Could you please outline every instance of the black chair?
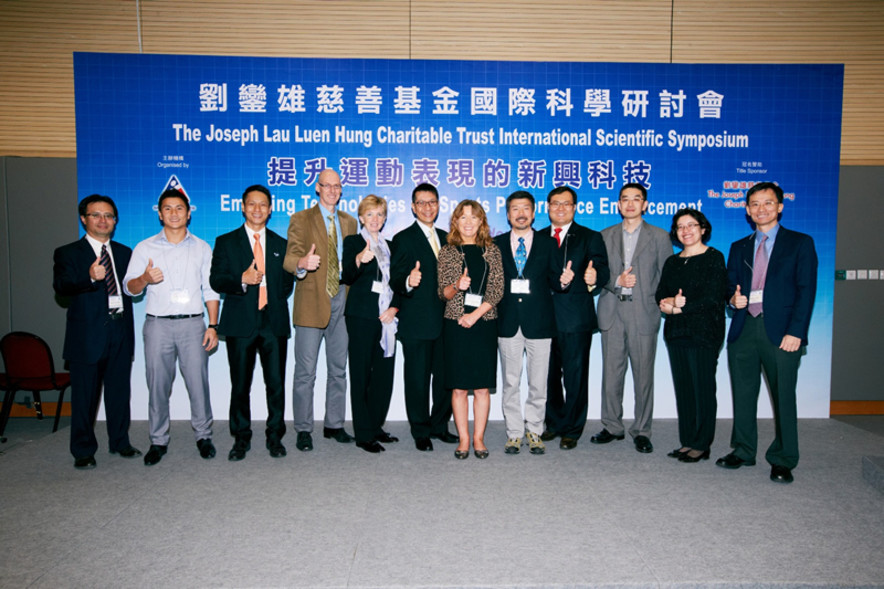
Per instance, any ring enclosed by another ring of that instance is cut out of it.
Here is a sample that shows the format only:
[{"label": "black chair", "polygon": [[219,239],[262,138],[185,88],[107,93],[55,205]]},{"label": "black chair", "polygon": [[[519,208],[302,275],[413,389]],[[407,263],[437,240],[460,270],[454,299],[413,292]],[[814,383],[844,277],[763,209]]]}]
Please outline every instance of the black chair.
[{"label": "black chair", "polygon": [[47,343],[37,335],[25,332],[10,332],[0,340],[0,349],[7,373],[0,373],[0,389],[5,391],[3,405],[0,414],[0,442],[6,442],[6,438],[2,437],[9,418],[16,393],[20,390],[33,392],[37,419],[43,420],[42,400],[39,392],[54,390],[59,392],[53,429],[53,433],[57,431],[61,414],[65,390],[70,386],[70,374],[66,372],[56,372],[51,351]]}]

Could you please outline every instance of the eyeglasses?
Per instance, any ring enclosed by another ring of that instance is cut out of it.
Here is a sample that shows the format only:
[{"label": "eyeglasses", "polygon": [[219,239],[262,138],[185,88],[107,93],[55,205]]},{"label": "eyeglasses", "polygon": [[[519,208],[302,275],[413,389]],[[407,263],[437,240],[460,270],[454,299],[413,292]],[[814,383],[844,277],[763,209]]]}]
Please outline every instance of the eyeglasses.
[{"label": "eyeglasses", "polygon": [[574,206],[574,203],[567,201],[554,201],[549,203],[549,208],[568,208]]},{"label": "eyeglasses", "polygon": [[102,213],[95,212],[91,213],[88,213],[84,216],[97,220],[103,219],[107,221],[111,221],[115,220],[116,216],[112,213]]},{"label": "eyeglasses", "polygon": [[335,190],[339,191],[342,190],[342,186],[343,185],[339,184],[318,183],[319,187],[325,189]]},{"label": "eyeglasses", "polygon": [[764,208],[772,208],[776,207],[779,203],[775,200],[770,200],[766,201],[755,201],[747,204],[747,208],[753,209]]},{"label": "eyeglasses", "polygon": [[680,231],[688,230],[692,230],[700,226],[700,224],[698,223],[687,223],[689,224],[680,225],[682,224],[677,225],[677,230]]},{"label": "eyeglasses", "polygon": [[417,207],[422,209],[436,207],[438,204],[438,200],[432,200],[428,201],[416,201],[412,204]]}]

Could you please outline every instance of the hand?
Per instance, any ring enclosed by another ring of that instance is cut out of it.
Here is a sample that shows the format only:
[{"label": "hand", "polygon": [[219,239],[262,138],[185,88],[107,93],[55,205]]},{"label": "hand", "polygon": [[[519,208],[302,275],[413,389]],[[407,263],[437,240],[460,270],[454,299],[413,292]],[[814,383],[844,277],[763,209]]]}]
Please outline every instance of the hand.
[{"label": "hand", "polygon": [[686,297],[684,297],[682,293],[682,289],[679,289],[678,293],[674,296],[673,305],[678,308],[683,308],[686,303]]},{"label": "hand", "polygon": [[617,283],[620,286],[626,288],[633,288],[636,283],[636,277],[631,273],[633,268],[632,266],[631,266],[618,276]]},{"label": "hand", "polygon": [[572,262],[573,261],[569,260],[560,277],[560,282],[563,287],[569,285],[572,281],[574,277],[574,272],[572,269]]},{"label": "hand", "polygon": [[673,314],[675,308],[672,303],[672,298],[665,298],[660,300],[659,306],[660,310],[665,314]]},{"label": "hand", "polygon": [[89,274],[91,279],[96,282],[105,280],[106,274],[106,269],[104,265],[100,261],[100,257],[98,257],[89,268]]},{"label": "hand", "polygon": [[256,261],[254,259],[252,263],[243,273],[241,283],[249,285],[259,285],[263,278],[263,273],[258,270]]},{"label": "hand", "polygon": [[367,244],[364,250],[357,255],[356,262],[357,266],[371,262],[371,260],[375,258],[375,253],[371,250],[370,245]]},{"label": "hand", "polygon": [[314,242],[306,255],[299,260],[298,267],[303,270],[309,271],[313,271],[317,270],[321,263],[321,259],[319,255],[315,253],[316,247]]},{"label": "hand", "polygon": [[737,285],[736,290],[734,294],[730,299],[730,303],[734,308],[738,309],[742,309],[747,307],[748,303],[748,298],[741,294],[741,290],[739,285]]},{"label": "hand", "polygon": [[788,352],[794,352],[800,349],[801,343],[801,339],[787,334],[783,338],[779,347],[782,350]]},{"label": "hand", "polygon": [[421,281],[420,262],[417,260],[415,266],[409,275],[407,283],[412,288],[417,288]]},{"label": "hand", "polygon": [[394,319],[398,311],[397,308],[390,307],[380,314],[379,319],[382,323],[386,324],[390,324]]},{"label": "hand", "polygon": [[588,264],[588,265],[584,275],[584,279],[585,283],[589,286],[595,286],[597,279],[597,271],[594,269],[592,260]]},{"label": "hand", "polygon": [[213,328],[207,328],[204,335],[202,342],[203,347],[206,351],[210,351],[215,348],[218,344],[218,336],[216,330]]},{"label": "hand", "polygon": [[468,275],[468,271],[465,266],[463,274],[459,278],[455,284],[455,288],[460,291],[466,291],[470,288],[471,280]]},{"label": "hand", "polygon": [[468,313],[470,314],[465,314],[458,319],[458,323],[462,328],[468,329],[472,327],[476,323],[477,319],[474,315],[474,313]]},{"label": "hand", "polygon": [[153,266],[152,259],[149,259],[149,262],[145,270],[141,277],[145,282],[147,284],[157,284],[163,281],[164,278],[162,270]]}]

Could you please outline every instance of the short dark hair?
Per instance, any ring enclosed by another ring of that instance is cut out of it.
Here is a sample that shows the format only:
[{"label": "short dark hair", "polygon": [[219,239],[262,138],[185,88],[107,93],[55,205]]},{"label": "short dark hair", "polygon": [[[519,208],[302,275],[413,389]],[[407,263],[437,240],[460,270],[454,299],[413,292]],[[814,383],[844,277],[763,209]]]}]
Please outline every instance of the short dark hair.
[{"label": "short dark hair", "polygon": [[549,203],[552,197],[559,194],[568,193],[571,195],[572,200],[572,204],[577,204],[577,194],[570,186],[564,185],[563,186],[557,187],[550,191],[547,198],[547,202]]},{"label": "short dark hair", "polygon": [[689,208],[682,208],[677,211],[673,217],[670,233],[670,237],[674,245],[681,245],[678,235],[677,223],[680,217],[689,216],[695,220],[699,225],[701,230],[706,230],[701,236],[701,241],[705,244],[710,240],[712,232],[712,226],[704,214],[697,209]]},{"label": "short dark hair", "polygon": [[510,205],[513,200],[525,199],[530,201],[533,208],[536,204],[535,199],[532,194],[526,191],[520,190],[514,192],[507,197],[506,202],[506,208],[508,211]]},{"label": "short dark hair", "polygon": [[158,209],[162,208],[163,202],[170,198],[178,198],[183,200],[189,207],[190,203],[189,198],[182,191],[172,188],[171,188],[164,191],[160,196],[158,200]]},{"label": "short dark hair", "polygon": [[437,201],[439,197],[437,188],[433,185],[429,183],[421,183],[414,188],[412,192],[412,202],[415,203],[416,201],[416,194],[419,192],[430,192],[436,197]]},{"label": "short dark hair", "polygon": [[244,205],[246,197],[250,192],[260,192],[268,197],[268,201],[272,206],[273,199],[271,194],[268,188],[261,184],[258,184],[247,187],[242,195],[242,201]]},{"label": "short dark hair", "polygon": [[92,194],[82,199],[78,206],[78,210],[79,216],[84,217],[86,216],[89,205],[98,202],[103,202],[112,206],[115,218],[119,218],[117,207],[111,197],[97,194]]},{"label": "short dark hair", "polygon": [[641,192],[643,201],[647,201],[647,190],[645,186],[639,183],[633,183],[628,183],[623,185],[620,190],[618,194],[618,200],[625,190],[631,188],[637,189]]},{"label": "short dark hair", "polygon": [[778,185],[772,182],[761,182],[756,184],[749,189],[746,194],[746,201],[747,205],[751,195],[763,190],[772,190],[775,194],[780,204],[784,203],[784,193],[782,188]]}]

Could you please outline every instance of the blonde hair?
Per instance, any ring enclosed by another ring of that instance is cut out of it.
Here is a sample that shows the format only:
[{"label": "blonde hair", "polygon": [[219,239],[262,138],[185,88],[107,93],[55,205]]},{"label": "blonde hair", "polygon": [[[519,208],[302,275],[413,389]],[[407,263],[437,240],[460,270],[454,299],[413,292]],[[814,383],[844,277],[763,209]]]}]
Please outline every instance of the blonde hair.
[{"label": "blonde hair", "polygon": [[476,200],[465,200],[458,203],[451,216],[450,225],[447,241],[449,245],[463,245],[463,239],[460,233],[457,225],[457,221],[462,215],[464,209],[468,206],[472,208],[473,214],[477,216],[480,220],[480,224],[476,236],[476,245],[486,247],[492,244],[492,240],[486,214],[482,206]]},{"label": "blonde hair", "polygon": [[369,194],[362,199],[358,207],[358,216],[364,215],[369,209],[380,208],[386,217],[387,209],[387,204],[386,200],[373,194]]}]

